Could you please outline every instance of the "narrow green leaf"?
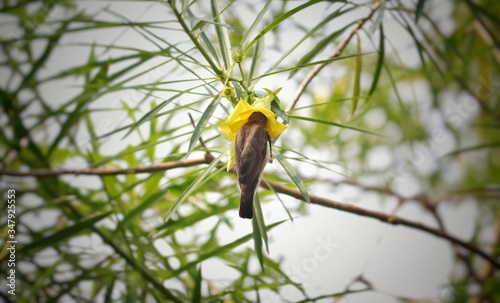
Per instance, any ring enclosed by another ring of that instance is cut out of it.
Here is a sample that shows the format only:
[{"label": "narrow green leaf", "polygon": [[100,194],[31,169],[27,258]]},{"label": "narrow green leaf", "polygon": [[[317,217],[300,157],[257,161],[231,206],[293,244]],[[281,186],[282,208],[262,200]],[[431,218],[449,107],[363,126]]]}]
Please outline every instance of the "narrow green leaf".
[{"label": "narrow green leaf", "polygon": [[332,20],[337,17],[342,15],[354,9],[355,5],[343,11],[340,11],[348,4],[343,4],[339,9],[332,13],[321,21],[315,27],[309,31],[293,46],[288,48],[286,52],[275,62],[273,64],[266,72],[272,71],[285,59],[298,47],[308,38],[320,29],[324,29],[327,24]]},{"label": "narrow green leaf", "polygon": [[[230,52],[231,47],[229,37],[228,30],[226,27],[216,26],[215,28],[220,49],[224,64],[225,69],[227,70],[231,64],[230,58],[231,50]],[[225,22],[221,12],[221,6],[219,0],[212,0],[211,3],[212,13],[217,24],[225,24]]]},{"label": "narrow green leaf", "polygon": [[154,118],[155,113],[156,114],[163,108],[171,102],[179,97],[185,93],[181,92],[166,100],[159,104],[158,106],[151,110],[139,119],[137,122],[132,124],[130,128],[125,135],[124,135],[122,139],[126,138],[129,135],[136,129],[145,122],[153,118]]},{"label": "narrow green leaf", "polygon": [[286,20],[291,16],[298,12],[299,12],[308,7],[322,1],[323,0],[313,0],[305,3],[279,16],[272,22],[265,27],[244,49],[243,53],[245,53],[259,40],[267,33],[272,30],[285,20]]},{"label": "narrow green leaf", "polygon": [[203,302],[201,300],[202,296],[201,295],[202,273],[202,270],[201,265],[198,269],[197,274],[195,278],[195,285],[193,291],[193,296],[191,302],[194,303],[199,303]]},{"label": "narrow green leaf", "polygon": [[184,228],[184,226],[193,226],[198,223],[208,218],[213,216],[217,216],[226,212],[235,208],[230,204],[222,206],[209,206],[209,209],[205,212],[196,212],[186,217],[183,217],[177,220],[172,219],[167,222],[163,223],[155,228],[153,229],[157,232],[153,236],[156,238],[161,237],[165,237],[172,234],[176,231],[180,229]]},{"label": "narrow green leaf", "polygon": [[174,204],[167,215],[165,221],[168,221],[172,215],[185,200],[191,195],[193,191],[206,181],[207,181],[207,177],[213,168],[217,165],[224,154],[221,153],[217,158],[213,160],[210,164],[193,182],[182,194],[180,197]]},{"label": "narrow green leaf", "polygon": [[277,199],[278,199],[285,210],[290,220],[291,221],[293,222],[294,220],[290,212],[279,195],[273,188],[266,179],[263,179],[263,182],[266,183],[267,187],[273,191]]},{"label": "narrow green leaf", "polygon": [[192,31],[195,31],[202,28],[206,23],[211,24],[215,26],[221,26],[231,31],[234,31],[234,28],[228,24],[226,23],[215,22],[215,21],[204,19],[197,19],[199,20],[197,24],[192,28]]},{"label": "narrow green leaf", "polygon": [[377,86],[381,72],[383,65],[385,54],[385,37],[383,29],[383,25],[381,22],[380,26],[379,49],[379,54],[375,71],[373,77],[372,83],[370,87],[366,101],[367,102],[372,94],[373,94]]},{"label": "narrow green leaf", "polygon": [[[405,16],[400,12],[397,13],[402,17],[394,19],[406,29],[411,36],[414,42],[417,47],[418,54],[424,68],[428,65],[425,60],[424,54],[426,54],[428,58],[435,68],[438,73],[443,80],[447,79],[445,74],[449,71],[444,71],[442,66],[431,52],[426,49],[426,44],[422,43],[420,37],[419,39],[413,30],[412,27],[408,22]],[[402,61],[397,52],[395,52],[396,57],[402,62]],[[388,40],[389,44],[391,42]]]},{"label": "narrow green leaf", "polygon": [[418,22],[419,19],[422,14],[426,0],[418,0],[417,6],[416,9],[415,18],[415,22]]},{"label": "narrow green leaf", "polygon": [[[259,225],[257,216],[254,215],[253,219],[252,220],[252,225],[253,231],[252,233],[254,241],[254,249],[262,269],[263,271],[264,269],[264,265],[263,260],[264,262],[264,257],[262,247],[262,236],[261,231]],[[255,204],[255,199],[254,202]]]},{"label": "narrow green leaf", "polygon": [[[169,279],[169,278],[178,276],[179,274],[196,265],[206,260],[215,256],[219,256],[224,253],[230,251],[236,247],[248,241],[252,238],[252,234],[248,234],[234,241],[222,246],[218,247],[211,251],[200,255],[195,260],[188,263],[181,267],[176,270],[171,271],[167,273],[165,279]],[[270,230],[277,226],[278,226],[287,221],[288,220],[283,220],[271,224],[267,226],[267,230]]]},{"label": "narrow green leaf", "polygon": [[278,101],[277,102],[276,99],[271,102],[271,110],[275,113],[276,113],[278,117],[282,118],[285,124],[289,124],[290,122],[287,114],[284,109],[282,109]]},{"label": "narrow green leaf", "polygon": [[488,8],[484,8],[470,1],[467,1],[467,4],[472,7],[475,11],[474,13],[476,14],[479,13],[483,15],[489,19],[492,23],[496,23],[497,28],[499,25],[500,27],[500,15],[499,17],[497,13],[496,15],[494,10],[490,10]]},{"label": "narrow green leaf", "polygon": [[262,74],[252,80],[260,79],[266,77],[277,74],[291,71],[295,71],[303,68],[317,65],[322,64],[326,64],[339,60],[350,58],[357,56],[361,56],[369,54],[371,54],[371,52],[366,52],[368,53],[353,54],[345,55],[317,61],[301,65],[295,65],[291,67],[278,70]]},{"label": "narrow green leaf", "polygon": [[307,121],[318,123],[335,126],[342,128],[350,129],[353,130],[369,134],[384,137],[386,136],[382,135],[376,133],[361,129],[350,126],[340,124],[335,122],[319,119],[307,117],[293,115],[289,115],[290,118],[292,118]]},{"label": "narrow green leaf", "polygon": [[98,215],[77,223],[76,224],[59,231],[45,238],[36,241],[28,244],[20,249],[23,251],[28,251],[33,249],[45,247],[50,246],[55,243],[62,241],[78,233],[83,230],[87,229],[91,227],[96,223],[111,214],[111,211]]},{"label": "narrow green leaf", "polygon": [[154,193],[150,196],[143,202],[133,209],[126,214],[122,221],[120,221],[115,231],[117,231],[124,228],[134,219],[138,216],[142,214],[145,210],[149,209],[152,205],[161,199],[166,193],[169,189],[170,188],[166,187]]},{"label": "narrow green leaf", "polygon": [[263,57],[262,53],[263,54],[265,43],[264,37],[256,43],[255,51],[252,57],[252,60],[250,68],[250,72],[248,76],[247,82],[247,86],[249,90],[253,90],[253,86],[255,83],[254,77],[258,77],[257,76],[259,72],[260,66]]},{"label": "narrow green leaf", "polygon": [[257,218],[257,221],[261,237],[265,244],[267,253],[269,253],[268,238],[267,234],[266,227],[263,215],[262,206],[260,202],[260,198],[256,195],[255,194],[254,205],[254,217]]},{"label": "narrow green leaf", "polygon": [[[201,31],[199,34],[201,38],[207,47],[211,55],[217,62],[217,64],[221,65],[220,64],[219,57],[212,43],[204,31]],[[190,9],[187,9],[186,12],[190,18],[196,18]],[[194,28],[191,30],[193,31],[196,29]]]},{"label": "narrow green leaf", "polygon": [[62,125],[58,134],[54,140],[53,140],[47,153],[47,157],[50,157],[64,137],[66,137],[70,131],[80,120],[82,116],[82,109],[86,101],[80,100],[85,102],[80,102],[74,110],[69,113],[67,119]]},{"label": "narrow green leaf", "polygon": [[105,303],[109,303],[113,302],[112,296],[113,290],[115,285],[116,277],[112,277],[111,280],[111,281],[109,284],[106,288],[105,296],[104,297],[104,301]]},{"label": "narrow green leaf", "polygon": [[[491,39],[497,50],[500,49],[500,41],[498,38],[498,32],[491,29],[488,23],[484,21],[482,17],[481,12],[478,5],[470,0],[465,0],[465,2],[470,9],[473,14],[475,18],[482,26],[485,31],[488,35],[490,39]],[[494,10],[490,8],[492,6],[487,6],[491,11],[495,11],[496,10]],[[496,12],[497,16],[498,14],[497,10]]]},{"label": "narrow green leaf", "polygon": [[301,193],[305,199],[307,203],[311,203],[309,195],[307,189],[300,176],[294,167],[288,162],[284,156],[275,149],[274,150],[274,155],[275,157],[294,183]]},{"label": "narrow green leaf", "polygon": [[[356,57],[355,58],[355,73],[354,78],[353,93],[353,97],[351,109],[351,116],[354,116],[356,109],[357,109],[360,91],[360,82],[362,66],[362,56],[358,56]],[[357,52],[361,54],[361,42],[358,31],[357,33],[356,31],[357,47]]]},{"label": "narrow green leaf", "polygon": [[[353,25],[356,22],[354,21],[348,24],[339,30],[332,33],[315,44],[315,46],[307,53],[302,57],[296,65],[298,66],[302,66],[308,63],[328,45],[330,44],[347,29]],[[299,69],[292,71],[289,76],[289,78],[291,78],[295,75],[298,70]]]},{"label": "narrow green leaf", "polygon": [[259,12],[259,13],[254,20],[252,24],[249,28],[245,33],[242,39],[240,47],[241,49],[243,45],[245,45],[250,36],[253,32],[262,19],[264,15],[267,11],[272,1],[273,0],[268,0],[264,6]]},{"label": "narrow green leaf", "polygon": [[441,157],[449,157],[458,155],[463,153],[475,151],[488,148],[499,148],[500,146],[500,142],[491,142],[493,143],[489,143],[473,146],[457,150],[454,151],[444,155],[444,156]]},{"label": "narrow green leaf", "polygon": [[[418,53],[423,67],[426,67],[426,63],[424,55],[425,52],[427,55],[427,51],[423,45],[420,41],[420,40],[416,35],[412,28],[411,27],[408,23],[406,19],[403,18],[405,24],[404,26],[413,39],[417,48]],[[429,54],[429,58],[432,58]]]},{"label": "narrow green leaf", "polygon": [[208,106],[205,110],[202,116],[196,125],[190,140],[188,151],[186,155],[186,157],[190,155],[196,144],[196,143],[199,139],[203,130],[206,126],[209,120],[212,116],[220,102],[220,97],[216,96]]}]

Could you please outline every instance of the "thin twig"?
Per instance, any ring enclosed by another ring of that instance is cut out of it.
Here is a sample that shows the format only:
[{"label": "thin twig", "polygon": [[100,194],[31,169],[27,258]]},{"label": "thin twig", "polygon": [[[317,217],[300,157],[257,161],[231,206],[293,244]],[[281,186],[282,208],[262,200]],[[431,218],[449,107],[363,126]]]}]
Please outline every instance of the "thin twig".
[{"label": "thin twig", "polygon": [[44,177],[64,175],[115,175],[132,174],[149,173],[161,171],[166,171],[172,169],[192,166],[207,163],[206,157],[203,158],[191,159],[167,162],[156,165],[140,167],[126,168],[97,168],[75,169],[35,169],[28,171],[20,171],[4,169],[0,170],[0,176],[4,175],[25,177],[27,176],[40,177]]},{"label": "thin twig", "polygon": [[[340,42],[340,43],[336,48],[327,58],[327,60],[340,56],[352,38],[359,29],[363,26],[365,22],[369,20],[378,9],[381,4],[380,0],[371,7],[370,11],[367,16],[357,21],[357,22],[346,38]],[[303,80],[300,84],[295,94],[286,108],[286,112],[291,111],[295,106],[301,96],[309,84],[313,79],[328,63],[324,63],[315,66]]]}]

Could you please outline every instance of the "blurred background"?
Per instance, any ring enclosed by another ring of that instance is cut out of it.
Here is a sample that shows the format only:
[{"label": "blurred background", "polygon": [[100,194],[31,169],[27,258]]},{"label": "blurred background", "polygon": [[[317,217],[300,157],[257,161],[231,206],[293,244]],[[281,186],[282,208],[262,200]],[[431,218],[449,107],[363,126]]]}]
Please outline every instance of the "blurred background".
[{"label": "blurred background", "polygon": [[[15,239],[15,297],[5,277],[0,285],[2,302],[500,302],[500,131],[500,4],[495,1],[399,1],[80,1],[56,0],[52,1],[4,1],[0,6],[1,23],[0,80],[0,185],[3,193],[0,261],[3,272],[10,273],[12,256],[7,249]],[[264,169],[265,186],[258,190],[262,216],[252,221],[238,218],[239,191],[235,175],[226,171],[228,142],[218,128],[239,98],[279,90],[279,120],[289,122],[288,128],[274,143],[275,160]],[[235,88],[236,96],[229,101],[219,96],[226,84]],[[284,185],[284,191],[268,184]]]}]

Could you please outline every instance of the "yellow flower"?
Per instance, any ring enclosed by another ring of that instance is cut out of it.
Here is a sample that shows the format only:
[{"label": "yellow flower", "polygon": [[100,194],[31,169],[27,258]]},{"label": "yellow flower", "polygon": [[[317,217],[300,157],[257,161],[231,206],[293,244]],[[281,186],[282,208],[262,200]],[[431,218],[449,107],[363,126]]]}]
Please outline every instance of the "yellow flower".
[{"label": "yellow flower", "polygon": [[231,100],[231,98],[235,96],[235,92],[234,88],[229,86],[225,86],[221,93],[220,94],[221,97],[225,97],[226,99]]},{"label": "yellow flower", "polygon": [[247,123],[251,114],[254,112],[260,112],[267,117],[266,130],[272,140],[280,134],[288,127],[275,119],[276,115],[270,108],[271,99],[265,97],[256,100],[252,106],[243,100],[240,100],[225,122],[220,125],[220,129],[226,138],[232,142],[229,148],[229,152],[228,171],[233,166],[235,161],[234,142],[240,127]]}]

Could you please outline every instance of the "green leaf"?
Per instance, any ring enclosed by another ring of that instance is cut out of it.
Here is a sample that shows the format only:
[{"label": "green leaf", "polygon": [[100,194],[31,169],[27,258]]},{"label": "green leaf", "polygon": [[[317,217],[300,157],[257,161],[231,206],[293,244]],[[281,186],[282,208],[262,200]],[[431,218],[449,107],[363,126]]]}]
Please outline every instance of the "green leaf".
[{"label": "green leaf", "polygon": [[191,302],[194,303],[201,303],[202,296],[201,295],[202,275],[202,270],[201,265],[198,269],[197,274],[195,278],[195,285],[193,291],[193,296]]},{"label": "green leaf", "polygon": [[112,277],[110,282],[109,285],[107,285],[105,294],[104,298],[104,302],[107,303],[113,302],[112,297],[113,290],[115,285],[116,278],[114,277]]},{"label": "green leaf", "polygon": [[[212,25],[225,27],[227,29],[231,31],[234,31],[234,28],[230,25],[226,23],[216,22],[211,20],[203,19],[199,19],[199,21],[192,29],[192,31],[195,31],[202,28],[205,24],[212,24]],[[198,18],[193,18],[196,19]]]},{"label": "green leaf", "polygon": [[465,148],[457,150],[454,151],[444,155],[443,157],[447,157],[456,156],[463,153],[477,151],[477,150],[493,148],[499,148],[500,146],[500,142],[494,142],[490,143],[482,144]]},{"label": "green leaf", "polygon": [[259,40],[267,33],[272,30],[276,27],[282,22],[289,19],[289,17],[297,13],[310,6],[322,1],[323,0],[313,0],[305,3],[279,16],[272,22],[265,27],[247,46],[243,48],[245,53]]},{"label": "green leaf", "polygon": [[369,54],[371,54],[371,52],[367,52],[369,53],[352,54],[341,56],[339,56],[327,59],[304,64],[302,65],[296,65],[291,67],[278,70],[265,73],[253,79],[254,80],[259,79],[273,75],[290,71],[295,71],[303,68],[317,65],[322,64],[326,64],[339,60],[350,58],[357,56],[361,56]]},{"label": "green leaf", "polygon": [[255,254],[256,252],[261,267],[264,271],[264,255],[262,249],[262,240],[266,246],[266,250],[269,255],[269,245],[267,235],[266,224],[264,221],[264,216],[262,212],[262,207],[259,197],[255,194],[254,205],[254,215],[252,221],[253,233],[255,248]]},{"label": "green leaf", "polygon": [[262,180],[270,190],[272,190],[278,200],[283,207],[288,216],[290,220],[291,221],[293,222],[294,220],[290,212],[286,206],[285,205],[279,194],[274,189],[271,185],[266,179],[262,179]]},{"label": "green leaf", "polygon": [[332,13],[321,21],[312,29],[305,34],[296,44],[291,47],[275,62],[273,64],[266,72],[272,71],[286,58],[298,47],[308,38],[319,30],[324,28],[329,22],[335,18],[344,14],[354,9],[355,5],[343,11],[340,11],[345,7],[346,3],[339,8],[339,9]]},{"label": "green leaf", "polygon": [[255,51],[252,57],[252,60],[250,68],[250,72],[248,76],[247,82],[247,86],[249,90],[253,90],[253,87],[255,83],[255,80],[252,80],[258,75],[260,67],[261,62],[263,57],[263,53],[265,44],[264,38],[263,38],[257,42],[255,49]]},{"label": "green leaf", "polygon": [[188,150],[186,157],[190,155],[194,148],[196,143],[199,139],[203,130],[206,126],[209,120],[212,116],[220,102],[220,96],[216,96],[208,106],[205,110],[202,116],[196,125],[192,136],[191,137]]},{"label": "green leaf", "polygon": [[288,115],[285,111],[285,110],[281,108],[280,104],[275,98],[271,103],[271,110],[275,113],[276,113],[278,117],[279,117],[283,120],[285,124],[289,124],[290,123]]},{"label": "green leaf", "polygon": [[[226,252],[232,251],[236,247],[248,241],[252,238],[253,234],[248,234],[229,243],[225,245],[217,247],[212,251],[200,254],[195,260],[188,263],[175,270],[166,273],[165,278],[166,279],[179,276],[183,272],[192,267],[202,262],[215,256],[219,256]],[[282,220],[271,224],[267,226],[267,230],[270,230],[277,226],[278,226],[287,221],[288,220]]]},{"label": "green leaf", "polygon": [[303,196],[305,199],[307,203],[311,203],[307,188],[306,187],[302,180],[302,179],[294,167],[288,162],[284,156],[275,149],[274,150],[274,155],[277,160],[284,169]]},{"label": "green leaf", "polygon": [[[354,116],[354,114],[358,105],[359,96],[360,92],[360,79],[362,67],[362,56],[357,56],[355,59],[355,72],[353,90],[353,97],[351,109],[351,116]],[[357,33],[356,31],[357,47],[357,52],[361,54],[361,42],[358,31]]]},{"label": "green leaf", "polygon": [[217,158],[213,160],[207,168],[200,174],[182,194],[180,197],[174,204],[167,215],[165,221],[168,221],[172,215],[178,208],[192,193],[197,188],[206,181],[207,181],[207,177],[213,168],[217,165],[224,154],[222,152]]},{"label": "green leaf", "polygon": [[267,253],[269,253],[268,239],[265,222],[264,220],[262,208],[258,195],[255,195],[254,204],[254,218],[256,218],[258,227],[260,232],[260,235],[265,244]]},{"label": "green leaf", "polygon": [[[245,33],[241,41],[241,43],[240,47],[241,47],[246,44],[246,43],[250,36],[253,32],[262,19],[264,15],[267,11],[272,1],[273,0],[268,0],[264,6],[260,11],[259,9],[259,13],[254,20],[252,24],[249,28]],[[249,46],[248,49],[250,48]]]},{"label": "green leaf", "polygon": [[[315,43],[315,46],[306,54],[302,57],[296,65],[299,66],[303,66],[308,63],[317,55],[328,45],[330,44],[347,29],[351,27],[355,22],[354,20],[339,30],[332,33],[319,41],[319,42]],[[292,78],[296,73],[298,69],[297,70],[293,70],[290,74],[288,78]]]},{"label": "green leaf", "polygon": [[[262,247],[262,236],[257,217],[256,218],[255,214],[252,220],[252,225],[253,231],[252,233],[254,241],[254,249],[256,254],[259,261],[260,267],[261,265],[262,270],[264,270],[264,259]],[[254,210],[255,208],[255,204],[254,205]],[[254,202],[255,203],[255,199]]]},{"label": "green leaf", "polygon": [[417,6],[416,9],[415,18],[415,22],[418,22],[419,19],[422,14],[425,4],[426,0],[418,0]]},{"label": "green leaf", "polygon": [[132,124],[130,128],[127,132],[122,138],[123,139],[127,137],[129,135],[136,129],[145,122],[153,118],[154,118],[155,113],[156,114],[167,105],[174,100],[175,100],[185,93],[186,92],[181,92],[166,100],[159,104],[158,106],[151,110],[143,116],[137,122]]},{"label": "green leaf", "polygon": [[21,248],[22,251],[28,251],[34,249],[50,246],[55,243],[60,242],[84,230],[92,227],[96,223],[106,217],[113,212],[110,211],[105,213],[98,215],[77,223],[76,224],[59,231],[47,237],[28,244]]},{"label": "green leaf", "polygon": [[353,130],[369,134],[383,137],[387,137],[386,136],[372,132],[354,127],[345,125],[330,121],[319,119],[301,116],[291,115],[287,115],[291,118],[296,119],[313,122],[318,123],[335,126],[342,128],[350,129]]},{"label": "green leaf", "polygon": [[372,94],[373,94],[377,86],[380,76],[383,65],[385,54],[385,37],[383,29],[383,25],[381,22],[380,27],[379,48],[379,54],[375,71],[373,77],[372,83],[370,87],[366,101],[367,102]]},{"label": "green leaf", "polygon": [[[227,70],[231,64],[230,57],[231,59],[230,52],[231,46],[230,44],[229,35],[226,27],[216,26],[215,28],[219,45],[224,63],[225,70]],[[225,24],[224,18],[221,13],[221,6],[219,0],[212,0],[211,3],[212,13],[215,20],[218,24]]]},{"label": "green leaf", "polygon": [[[214,59],[218,61],[216,62],[220,65],[219,57],[212,43],[205,32],[203,31],[202,30],[199,34],[201,38],[207,47],[210,53]],[[190,9],[187,9],[186,12],[190,18],[196,18],[193,14]],[[201,23],[199,23],[194,26],[196,27],[191,30],[194,31],[198,28],[195,28]],[[201,26],[203,26],[204,23],[200,25]]]},{"label": "green leaf", "polygon": [[161,199],[166,193],[169,189],[170,188],[166,187],[154,193],[150,196],[143,202],[133,209],[126,214],[122,221],[120,221],[115,231],[117,231],[121,229],[123,229],[135,218],[140,215],[146,210],[150,208],[155,203]]}]

